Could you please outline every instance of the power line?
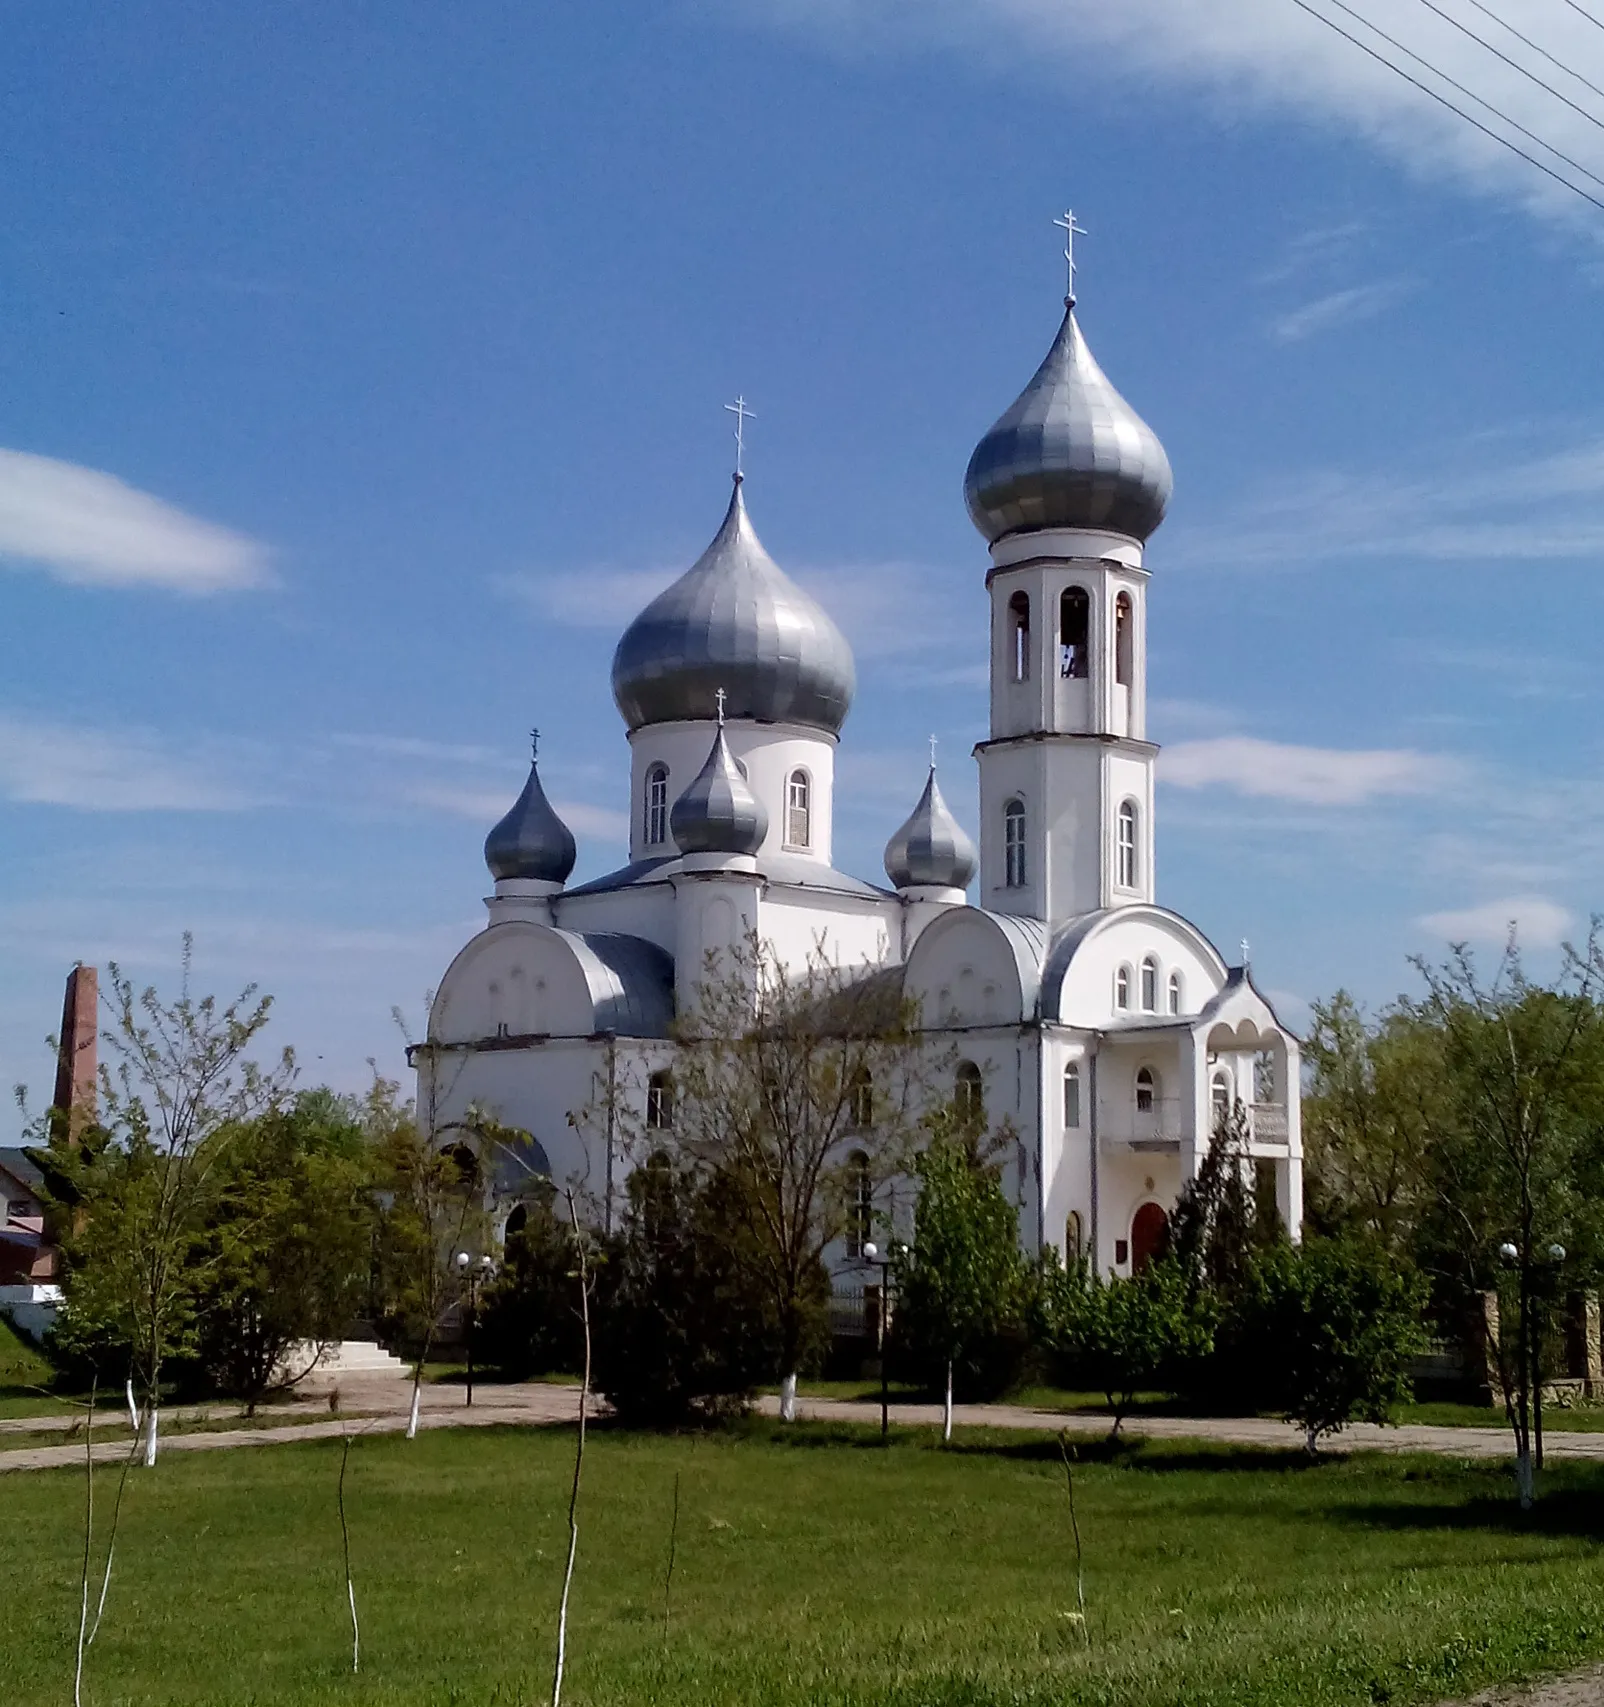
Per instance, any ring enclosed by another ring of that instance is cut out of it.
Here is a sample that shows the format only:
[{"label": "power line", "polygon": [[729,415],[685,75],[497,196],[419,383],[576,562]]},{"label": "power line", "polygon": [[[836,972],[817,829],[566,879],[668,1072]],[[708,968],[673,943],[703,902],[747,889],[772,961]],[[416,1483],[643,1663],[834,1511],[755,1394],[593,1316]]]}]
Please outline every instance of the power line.
[{"label": "power line", "polygon": [[[1604,213],[1604,202],[1510,140],[1459,107],[1440,92],[1421,81],[1304,0],[1292,0],[1294,4],[1424,94],[1600,211]],[[1533,138],[1543,147],[1549,147],[1539,138]]]},{"label": "power line", "polygon": [[1564,0],[1570,8],[1596,27],[1604,32],[1604,22],[1580,4],[1575,0]]},{"label": "power line", "polygon": [[1540,44],[1524,34],[1480,0],[1468,0],[1469,4],[1493,21],[1543,58],[1599,96],[1604,99],[1604,89],[1559,59]]},{"label": "power line", "polygon": [[1419,0],[1422,5],[1541,89],[1553,96],[1595,127],[1604,130],[1604,122],[1525,66],[1483,38],[1432,0]]},{"label": "power line", "polygon": [[1430,73],[1491,113],[1502,122],[1604,189],[1604,178],[1551,143],[1470,89],[1371,22],[1343,0],[1326,0],[1401,53],[1405,54]]}]

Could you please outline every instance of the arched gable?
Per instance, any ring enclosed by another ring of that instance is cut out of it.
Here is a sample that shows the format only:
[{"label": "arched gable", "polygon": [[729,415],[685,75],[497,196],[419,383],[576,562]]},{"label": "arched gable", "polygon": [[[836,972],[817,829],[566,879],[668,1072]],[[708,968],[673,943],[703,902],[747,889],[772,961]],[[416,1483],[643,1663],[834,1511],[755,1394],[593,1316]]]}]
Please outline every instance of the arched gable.
[{"label": "arched gable", "polygon": [[511,920],[485,929],[464,946],[445,975],[430,1011],[429,1041],[456,1044],[532,1036],[586,1037],[604,1031],[640,1037],[666,1037],[673,1015],[673,963],[664,950],[642,939],[613,933],[577,934],[527,920]]},{"label": "arched gable", "polygon": [[1078,1025],[1101,1025],[1112,1012],[1114,981],[1119,966],[1129,965],[1132,1011],[1138,1011],[1140,966],[1144,958],[1157,957],[1156,1013],[1165,1014],[1171,973],[1181,972],[1182,1015],[1195,1015],[1226,982],[1229,973],[1222,957],[1197,926],[1171,910],[1154,905],[1137,905],[1093,911],[1074,920],[1054,939],[1042,973],[1041,1012],[1045,1019]]},{"label": "arched gable", "polygon": [[935,1027],[945,1024],[1016,1024],[1036,1016],[1047,939],[1045,927],[1038,921],[993,913],[973,907],[956,907],[944,912],[921,933],[909,955],[904,981],[905,993],[919,1002],[925,1025]]}]

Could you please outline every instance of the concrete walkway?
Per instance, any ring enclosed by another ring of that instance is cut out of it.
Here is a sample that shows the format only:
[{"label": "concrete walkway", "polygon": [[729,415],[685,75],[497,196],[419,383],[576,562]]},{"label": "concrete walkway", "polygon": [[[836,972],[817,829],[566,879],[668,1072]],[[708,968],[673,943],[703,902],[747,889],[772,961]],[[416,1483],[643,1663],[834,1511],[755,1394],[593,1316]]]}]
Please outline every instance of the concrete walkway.
[{"label": "concrete walkway", "polygon": [[[411,1382],[381,1374],[346,1376],[268,1413],[278,1419],[290,1414],[306,1420],[165,1436],[161,1451],[207,1451],[404,1430],[410,1403]],[[528,1383],[479,1386],[470,1409],[457,1385],[431,1385],[423,1388],[422,1428],[508,1425],[533,1426],[571,1423],[577,1415],[577,1388]],[[1512,1456],[1508,1430],[1414,1425],[1386,1428],[1360,1423],[1343,1432],[1326,1450],[1377,1449],[1396,1452],[1429,1452],[1462,1459],[1495,1460]],[[1144,1416],[1127,1421],[1123,1432],[1128,1439],[1190,1440],[1300,1451],[1302,1431],[1283,1422],[1254,1418],[1185,1418]],[[1008,1405],[958,1406],[954,1416],[959,1427],[1068,1432],[1076,1440],[1107,1437],[1109,1417],[1095,1413],[1064,1414]],[[85,1448],[82,1441],[0,1451],[0,1473],[81,1464]],[[880,1412],[876,1403],[803,1397],[798,1411],[807,1420],[878,1423]],[[1545,1435],[1545,1452],[1553,1459],[1604,1460],[1604,1434],[1556,1431]],[[897,1426],[940,1427],[940,1406],[894,1403],[890,1417]],[[94,1445],[95,1462],[120,1462],[130,1448],[126,1431]],[[8,1433],[70,1427],[75,1419],[15,1419]],[[342,1417],[328,1414],[327,1387],[338,1385]],[[758,1402],[760,1414],[777,1416],[778,1400],[769,1395]],[[238,1415],[238,1407],[211,1407],[208,1414],[217,1421]],[[184,1418],[200,1414],[186,1407]]]}]

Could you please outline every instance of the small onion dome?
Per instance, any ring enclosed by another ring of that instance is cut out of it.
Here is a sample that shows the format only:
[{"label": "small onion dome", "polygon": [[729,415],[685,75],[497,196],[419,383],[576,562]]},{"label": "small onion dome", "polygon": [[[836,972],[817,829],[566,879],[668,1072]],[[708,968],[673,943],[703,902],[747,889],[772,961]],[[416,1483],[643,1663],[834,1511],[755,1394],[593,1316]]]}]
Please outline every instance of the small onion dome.
[{"label": "small onion dome", "polygon": [[965,497],[973,523],[991,544],[1018,532],[1057,528],[1107,530],[1145,541],[1162,521],[1173,487],[1171,467],[1159,439],[1108,381],[1089,350],[1070,304],[1055,342],[1025,391],[979,442],[965,475]]},{"label": "small onion dome", "polygon": [[739,474],[729,508],[716,537],[694,566],[649,604],[624,632],[613,657],[612,682],[615,701],[630,729],[671,721],[712,719],[716,713],[716,690],[726,688],[729,718],[796,723],[837,734],[845,719],[855,690],[855,668],[847,642],[825,611],[789,579],[762,547],[747,517]]},{"label": "small onion dome", "polygon": [[768,813],[747,782],[744,771],[730,754],[721,722],[705,765],[682,795],[674,803],[670,817],[671,834],[683,854],[755,854],[768,832]]},{"label": "small onion dome", "polygon": [[911,816],[892,837],[885,850],[884,867],[895,889],[924,886],[966,889],[977,869],[977,853],[969,837],[951,814],[940,791],[933,765],[923,792]]},{"label": "small onion dome", "polygon": [[485,838],[485,861],[494,879],[538,880],[564,884],[576,862],[576,840],[548,801],[539,778],[537,764],[532,761],[527,781],[514,806]]}]

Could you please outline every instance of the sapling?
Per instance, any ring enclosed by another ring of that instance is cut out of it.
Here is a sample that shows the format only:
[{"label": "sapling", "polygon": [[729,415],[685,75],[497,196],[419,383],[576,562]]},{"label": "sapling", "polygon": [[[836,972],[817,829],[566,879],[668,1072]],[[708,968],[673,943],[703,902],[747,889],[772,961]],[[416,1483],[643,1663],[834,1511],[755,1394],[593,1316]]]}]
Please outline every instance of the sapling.
[{"label": "sapling", "polygon": [[86,1471],[84,1537],[81,1578],[80,1615],[77,1635],[74,1686],[74,1707],[81,1707],[81,1689],[88,1617],[89,1584],[93,1529],[93,1428],[94,1408],[97,1394],[96,1383],[92,1381],[85,1427],[85,1459]]},{"label": "sapling", "polygon": [[590,1280],[587,1246],[578,1219],[575,1193],[571,1185],[565,1191],[576,1254],[584,1351],[583,1370],[579,1401],[577,1443],[568,1514],[569,1543],[559,1610],[555,1667],[552,1694],[552,1707],[560,1707],[566,1656],[567,1617],[577,1551],[577,1509],[581,1485],[591,1373],[591,1335],[589,1306]]},{"label": "sapling", "polygon": [[353,1636],[352,1664],[353,1674],[359,1670],[359,1626],[351,1567],[350,1540],[345,1501],[345,1485],[351,1440],[349,1432],[342,1418],[342,1454],[337,1493],[337,1503],[342,1534],[343,1558]]},{"label": "sapling", "polygon": [[1058,1438],[1065,1470],[1070,1518],[1076,1556],[1077,1618],[1085,1641],[1089,1646],[1089,1627],[1087,1623],[1083,1566],[1083,1551],[1075,1504],[1071,1450],[1068,1443],[1067,1430],[1062,1430]]},{"label": "sapling", "polygon": [[680,1504],[680,1471],[675,1471],[671,1527],[665,1575],[664,1593],[663,1644],[665,1655],[669,1640],[671,1616],[671,1589],[677,1549],[677,1534]]}]

